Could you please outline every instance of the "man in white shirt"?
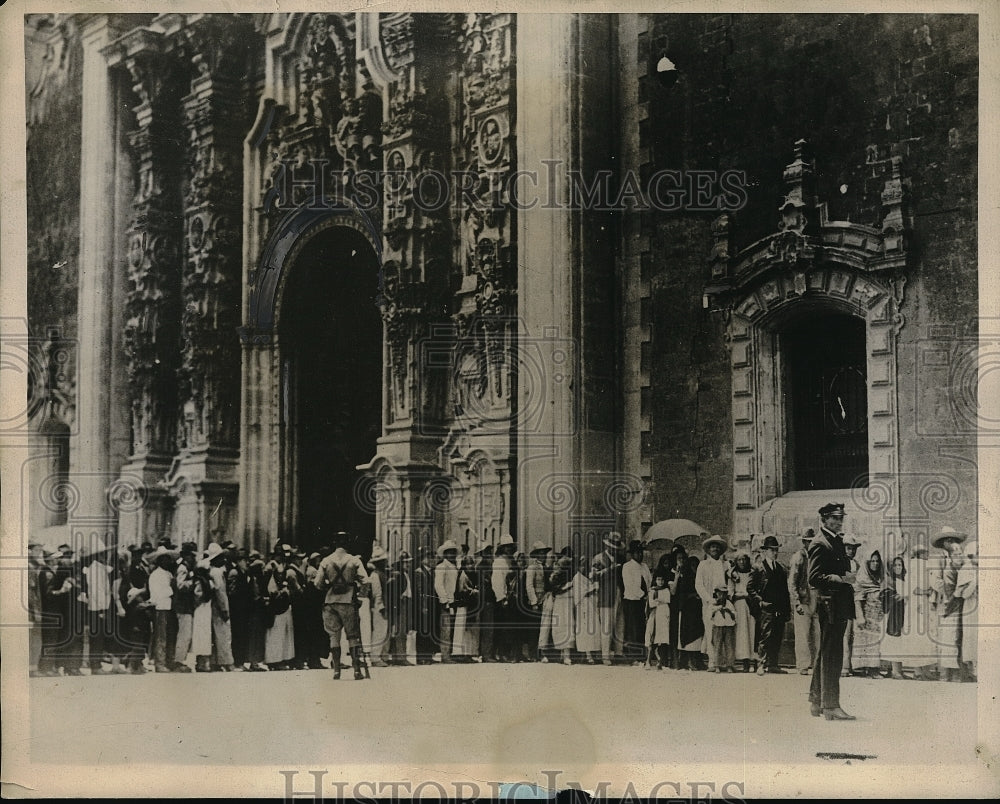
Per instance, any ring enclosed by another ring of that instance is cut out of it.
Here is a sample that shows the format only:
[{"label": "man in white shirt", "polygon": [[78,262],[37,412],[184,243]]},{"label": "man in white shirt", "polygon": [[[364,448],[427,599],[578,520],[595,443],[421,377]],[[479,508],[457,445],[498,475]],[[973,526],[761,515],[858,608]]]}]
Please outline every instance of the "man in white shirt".
[{"label": "man in white shirt", "polygon": [[630,559],[622,566],[623,596],[623,604],[625,619],[625,657],[640,666],[645,660],[645,629],[647,598],[652,585],[651,571],[643,561],[644,547],[641,541],[633,540],[629,546]]},{"label": "man in white shirt", "polygon": [[174,654],[174,646],[170,645],[171,637],[176,640],[176,626],[171,627],[173,617],[172,604],[173,590],[172,586],[173,568],[176,564],[176,556],[161,545],[152,556],[152,562],[155,567],[148,579],[149,599],[155,610],[154,626],[151,650],[156,672],[170,672],[167,658],[172,662]]},{"label": "man in white shirt", "polygon": [[[706,555],[698,566],[695,579],[695,588],[703,606],[704,645],[710,647],[712,634],[711,610],[714,604],[714,589],[728,586],[728,561],[722,557],[729,546],[727,540],[718,535],[714,535],[704,541],[702,546]],[[708,671],[714,671],[715,667],[712,651],[706,650],[708,657]]]},{"label": "man in white shirt", "polygon": [[89,662],[91,675],[104,674],[101,661],[105,651],[105,641],[109,634],[107,618],[111,602],[111,582],[110,577],[112,569],[104,560],[107,551],[102,541],[97,540],[97,550],[83,569],[84,587],[88,617],[89,647]]},{"label": "man in white shirt", "polygon": [[458,581],[458,569],[456,561],[458,552],[458,545],[452,540],[447,540],[438,548],[438,554],[442,559],[435,568],[434,583],[436,593],[440,604],[441,620],[440,646],[441,650],[442,663],[452,663],[451,651],[455,612],[454,597]]}]

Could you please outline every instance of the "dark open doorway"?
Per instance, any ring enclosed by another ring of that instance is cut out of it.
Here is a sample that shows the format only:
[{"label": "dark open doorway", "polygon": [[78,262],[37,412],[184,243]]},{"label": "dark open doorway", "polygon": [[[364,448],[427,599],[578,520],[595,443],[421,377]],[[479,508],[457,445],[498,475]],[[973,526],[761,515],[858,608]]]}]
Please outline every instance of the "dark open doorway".
[{"label": "dark open doorway", "polygon": [[780,335],[784,360],[785,378],[784,382],[788,437],[786,455],[790,462],[790,475],[793,490],[840,489],[867,485],[868,461],[868,427],[866,341],[864,320],[850,315],[828,312],[815,312],[783,329]]},{"label": "dark open doorway", "polygon": [[293,498],[291,520],[294,531],[289,537],[306,549],[326,544],[332,534],[343,529],[353,535],[353,552],[368,555],[375,530],[374,515],[357,504],[355,490],[358,474],[355,467],[372,459],[381,430],[382,388],[382,324],[376,301],[379,265],[371,244],[354,229],[339,227],[317,234],[302,250],[292,266],[282,304],[280,331],[282,347],[282,414],[286,427]]}]

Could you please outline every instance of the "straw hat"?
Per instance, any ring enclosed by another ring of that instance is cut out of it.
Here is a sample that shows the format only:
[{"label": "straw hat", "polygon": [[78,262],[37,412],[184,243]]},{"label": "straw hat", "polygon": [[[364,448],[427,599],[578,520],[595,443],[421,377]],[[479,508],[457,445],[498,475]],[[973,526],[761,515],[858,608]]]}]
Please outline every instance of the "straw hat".
[{"label": "straw hat", "polygon": [[713,544],[718,544],[725,550],[729,550],[729,543],[725,538],[719,535],[713,535],[703,541],[702,546],[706,551],[709,546]]},{"label": "straw hat", "polygon": [[944,526],[939,534],[931,539],[931,545],[936,548],[943,549],[945,541],[950,540],[954,540],[959,543],[963,543],[968,539],[967,534],[956,531],[952,527]]}]

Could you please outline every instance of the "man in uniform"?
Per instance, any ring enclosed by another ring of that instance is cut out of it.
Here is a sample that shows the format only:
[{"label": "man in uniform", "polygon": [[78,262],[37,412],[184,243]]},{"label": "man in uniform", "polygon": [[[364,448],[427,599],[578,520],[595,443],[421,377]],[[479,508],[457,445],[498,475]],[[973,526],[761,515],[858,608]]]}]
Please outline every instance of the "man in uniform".
[{"label": "man in uniform", "polygon": [[324,628],[330,637],[331,653],[331,665],[334,669],[334,679],[340,679],[341,629],[346,633],[356,681],[364,678],[361,665],[361,637],[358,610],[355,601],[358,582],[367,583],[368,576],[360,557],[348,553],[345,548],[348,538],[346,533],[338,532],[333,540],[334,551],[319,564],[314,581],[315,587],[326,594],[323,607]]},{"label": "man in uniform", "polygon": [[778,655],[791,609],[786,570],[777,560],[779,542],[775,536],[769,535],[764,540],[761,547],[761,559],[759,565],[753,570],[748,588],[749,595],[754,600],[759,611],[760,627],[758,676],[768,673],[786,673],[778,665]]},{"label": "man in uniform", "polygon": [[814,666],[809,696],[811,714],[816,717],[821,714],[828,720],[854,720],[854,716],[848,714],[840,707],[839,686],[843,655],[843,640],[847,622],[854,618],[853,575],[843,542],[842,529],[845,513],[843,503],[830,503],[819,509],[822,526],[820,532],[812,540],[808,549],[808,583],[817,590],[817,608],[820,630],[820,647]]}]

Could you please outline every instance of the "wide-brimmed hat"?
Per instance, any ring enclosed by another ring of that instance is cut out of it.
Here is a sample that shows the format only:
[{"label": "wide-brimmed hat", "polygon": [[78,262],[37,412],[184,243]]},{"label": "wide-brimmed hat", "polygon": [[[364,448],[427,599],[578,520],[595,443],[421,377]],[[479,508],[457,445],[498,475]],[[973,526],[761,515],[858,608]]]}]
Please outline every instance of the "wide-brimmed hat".
[{"label": "wide-brimmed hat", "polygon": [[541,540],[536,540],[532,545],[529,551],[530,556],[540,552],[547,552],[552,550],[552,547],[543,543]]},{"label": "wide-brimmed hat", "polygon": [[813,528],[809,528],[804,531],[800,537],[802,541],[810,541],[815,538],[815,531]]},{"label": "wide-brimmed hat", "polygon": [[942,548],[945,541],[950,540],[955,540],[960,543],[965,542],[968,538],[967,534],[959,532],[948,526],[944,526],[938,535],[934,536],[931,540],[931,545],[938,549]]},{"label": "wide-brimmed hat", "polygon": [[223,548],[218,544],[214,542],[208,544],[207,548],[203,556],[210,562],[214,560],[218,557],[224,554]]},{"label": "wide-brimmed hat", "polygon": [[516,551],[516,544],[513,538],[510,534],[504,534],[500,539],[495,549],[496,552],[500,552],[505,550],[512,553]]},{"label": "wide-brimmed hat", "polygon": [[381,545],[376,544],[373,548],[370,561],[375,562],[384,561],[388,561],[389,557],[388,554]]},{"label": "wide-brimmed hat", "polygon": [[842,503],[831,502],[821,507],[818,511],[819,515],[823,517],[834,515],[846,516],[845,505]]},{"label": "wide-brimmed hat", "polygon": [[448,551],[454,551],[457,553],[459,549],[457,544],[453,539],[448,539],[439,546],[437,550],[437,556],[443,556]]},{"label": "wide-brimmed hat", "polygon": [[774,535],[767,535],[764,539],[760,546],[762,550],[771,548],[776,549],[780,548],[780,543]]},{"label": "wide-brimmed hat", "polygon": [[318,552],[313,551],[308,557],[308,560],[311,561],[316,558],[321,558],[321,554]]},{"label": "wide-brimmed hat", "polygon": [[707,551],[708,546],[715,544],[720,545],[725,550],[729,550],[729,544],[727,539],[719,535],[713,535],[702,542],[702,548]]},{"label": "wide-brimmed hat", "polygon": [[611,532],[603,540],[603,544],[607,547],[615,549],[624,549],[624,542],[620,534],[616,532]]},{"label": "wide-brimmed hat", "polygon": [[850,535],[844,535],[843,542],[845,546],[852,546],[859,547],[864,543],[856,536],[852,534]]}]

